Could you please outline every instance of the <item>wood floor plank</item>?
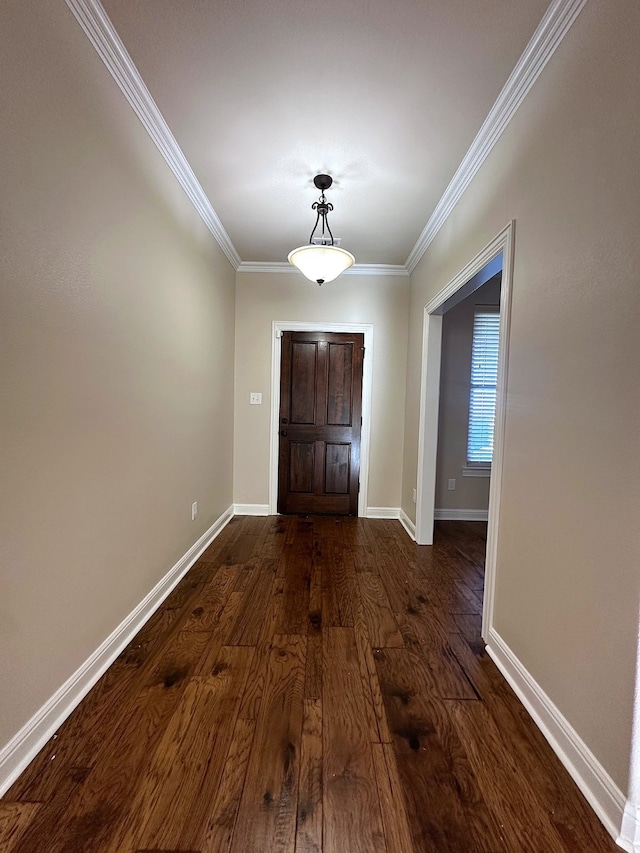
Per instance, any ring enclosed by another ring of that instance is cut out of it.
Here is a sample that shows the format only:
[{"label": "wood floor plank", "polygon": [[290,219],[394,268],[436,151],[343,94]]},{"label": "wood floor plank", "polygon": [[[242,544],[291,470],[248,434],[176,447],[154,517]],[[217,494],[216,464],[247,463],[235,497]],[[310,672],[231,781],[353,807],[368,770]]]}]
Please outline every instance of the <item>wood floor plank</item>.
[{"label": "wood floor plank", "polygon": [[172,648],[174,637],[180,630],[182,621],[191,608],[191,603],[203,589],[202,583],[194,584],[186,577],[176,590],[130,643],[97,683],[83,702],[57,730],[39,754],[7,793],[9,800],[26,799],[40,801],[48,800],[59,791],[67,791],[63,781],[74,769],[92,767],[103,741],[103,720],[109,720],[121,703],[126,700],[127,694],[141,688],[147,681],[150,672],[162,655]]},{"label": "wood floor plank", "polygon": [[324,853],[385,853],[385,843],[370,735],[365,719],[365,711],[358,669],[357,651],[353,630],[348,628],[329,628],[324,630],[323,685],[323,727]]},{"label": "wood floor plank", "polygon": [[223,566],[216,574],[212,581],[204,587],[189,615],[183,622],[181,626],[183,630],[193,630],[214,631],[217,627],[223,610],[234,586],[237,581],[239,569],[234,566]]},{"label": "wood floor plank", "polygon": [[64,808],[71,798],[78,793],[79,787],[83,785],[91,771],[92,767],[78,767],[70,765],[66,755],[61,755],[59,762],[57,753],[52,756],[51,766],[42,771],[25,790],[21,798],[21,802],[38,802],[42,804],[47,804],[56,801],[56,806]]},{"label": "wood floor plank", "polygon": [[[242,565],[247,563],[255,553],[260,531],[254,527],[248,526],[244,529],[248,532],[242,532],[235,541],[229,543],[222,557],[221,561],[223,565]],[[260,523],[264,524],[263,519]]]},{"label": "wood floor plank", "polygon": [[230,847],[245,779],[255,731],[255,720],[238,719],[234,731],[231,744],[224,767],[219,788],[209,814],[206,831],[201,847],[201,853],[228,853]]},{"label": "wood floor plank", "polygon": [[451,648],[449,643],[445,642],[440,647],[435,649],[428,644],[423,644],[420,651],[421,656],[427,663],[433,674],[436,685],[436,693],[442,699],[451,699],[477,701],[479,697],[472,684]]},{"label": "wood floor plank", "polygon": [[257,721],[252,752],[231,846],[232,853],[244,853],[267,850],[271,853],[290,853],[294,846],[302,727],[306,637],[275,637],[267,662],[267,674]]},{"label": "wood floor plank", "polygon": [[373,647],[383,648],[388,647],[404,648],[404,641],[392,612],[386,592],[378,574],[374,574],[370,572],[359,572],[357,576],[357,586],[365,623],[369,640]]},{"label": "wood floor plank", "polygon": [[487,709],[480,703],[463,703],[451,702],[451,714],[459,734],[464,741],[466,751],[485,801],[501,828],[508,850],[526,849],[530,853],[565,853],[565,847],[560,836],[550,820],[539,820],[533,833],[522,816],[532,812],[541,813],[541,807],[531,786],[518,770],[517,764],[506,749],[498,728]]},{"label": "wood floor plank", "polygon": [[199,660],[191,674],[195,677],[210,675],[217,662],[218,657],[223,646],[230,645],[227,641],[235,627],[243,600],[244,593],[231,592],[223,608],[217,625],[214,630],[208,633],[208,641]]},{"label": "wood floor plank", "polygon": [[179,850],[165,850],[167,849],[160,850],[156,849],[152,850],[147,849],[143,850],[138,850],[134,853],[200,853],[200,851],[186,850],[185,851],[183,847]]},{"label": "wood floor plank", "polygon": [[457,613],[477,615],[481,617],[483,608],[483,597],[482,590],[469,588],[466,583],[456,579],[454,583],[461,599],[456,611]]},{"label": "wood floor plank", "polygon": [[304,694],[305,698],[312,699],[319,699],[322,695],[322,638],[320,633],[308,635]]},{"label": "wood floor plank", "polygon": [[568,773],[487,654],[477,657],[462,636],[457,634],[451,636],[452,649],[460,660],[496,723],[509,753],[543,805],[544,813],[552,823],[568,851],[599,853],[610,850],[609,839],[603,838],[602,827],[580,791],[570,782]]},{"label": "wood floor plank", "polygon": [[[29,821],[21,825],[20,832],[12,838],[12,853],[33,853],[42,849],[55,849],[55,844],[65,842],[69,827],[81,835],[83,828],[72,821],[67,821],[67,816],[81,795],[82,787],[86,781],[86,772],[77,777],[74,772],[65,772],[56,776],[58,787],[54,797],[47,802],[37,804],[41,807],[34,811]],[[60,838],[57,823],[61,818],[64,822],[64,830]],[[104,815],[104,809],[99,813],[94,811],[89,818]],[[70,846],[73,850],[74,838],[72,833]],[[4,799],[0,805],[12,805]],[[61,849],[69,849],[62,846]]]},{"label": "wood floor plank", "polygon": [[344,561],[344,552],[339,543],[328,538],[318,540],[319,555],[313,558],[318,561],[322,571],[322,621],[324,627],[343,626],[353,626],[353,614],[352,603]]},{"label": "wood floor plank", "polygon": [[13,853],[19,841],[41,807],[40,803],[0,802],[0,852],[5,853]]},{"label": "wood floor plank", "polygon": [[231,542],[235,541],[242,532],[250,527],[253,528],[254,524],[253,519],[249,517],[238,515],[231,518],[219,535],[205,550],[199,557],[199,561],[205,561],[214,560],[219,566],[224,562],[219,558]]},{"label": "wood floor plank", "polygon": [[359,587],[359,577],[352,554],[349,552],[343,556],[347,580],[349,585],[354,621],[353,629],[357,652],[358,665],[367,724],[371,742],[382,742],[389,741],[390,737],[386,724],[386,716],[377,678],[377,674],[372,653],[372,646]]},{"label": "wood floor plank", "polygon": [[309,621],[308,634],[320,632],[322,625],[322,572],[321,565],[317,562],[313,561],[311,567],[309,601]]},{"label": "wood floor plank", "polygon": [[170,850],[179,848],[198,849],[207,827],[209,804],[218,790],[224,761],[230,746],[240,700],[254,650],[242,647],[223,647],[212,676],[194,678],[189,681],[181,701],[168,724],[127,816],[104,853],[123,853],[145,847]]},{"label": "wood floor plank", "polygon": [[308,630],[311,575],[312,568],[310,553],[302,552],[287,556],[281,563],[284,573],[284,598],[279,623],[276,629],[278,634],[304,635]]},{"label": "wood floor plank", "polygon": [[237,607],[237,615],[232,628],[224,641],[226,645],[236,645],[255,646],[259,640],[275,577],[274,568],[270,564],[266,566],[260,565],[256,567],[254,575],[247,587],[241,594],[241,598]]},{"label": "wood floor plank", "polygon": [[374,660],[373,651],[366,630],[360,609],[354,604],[355,617],[353,629],[357,652],[358,666],[367,725],[371,742],[391,742],[391,737],[388,728],[385,709]]},{"label": "wood floor plank", "polygon": [[308,638],[305,685],[305,698],[320,698],[322,694],[322,573],[321,566],[316,563],[312,563],[310,571],[310,580],[307,633]]},{"label": "wood floor plank", "polygon": [[[393,575],[386,573],[383,578],[406,646],[425,660],[433,674],[433,689],[440,698],[452,698],[474,700],[478,697],[455,656],[449,648],[449,638],[444,621],[447,615],[430,600],[428,588],[423,580],[398,572]],[[468,617],[451,617],[450,628],[456,627],[455,620]]]},{"label": "wood floor plank", "polygon": [[323,796],[322,779],[323,758],[322,749],[322,704],[320,699],[305,699],[304,703],[299,790],[297,814],[295,853],[323,853],[322,835]]},{"label": "wood floor plank", "polygon": [[45,802],[64,789],[63,780],[75,766],[94,764],[97,749],[103,737],[101,722],[107,714],[115,712],[130,687],[131,680],[138,675],[138,668],[116,662],[99,681],[82,703],[52,736],[43,749],[8,791],[5,796],[8,801],[30,801]]},{"label": "wood floor plank", "polygon": [[280,616],[284,601],[284,578],[276,575],[271,597],[264,622],[261,636],[257,645],[254,661],[240,709],[239,716],[245,719],[257,719],[268,671],[268,660],[277,636],[276,627],[280,620]]},{"label": "wood floor plank", "polygon": [[387,853],[414,853],[414,848],[404,794],[397,768],[396,758],[390,745],[386,744],[373,744],[373,754],[381,806],[382,817],[385,836]]},{"label": "wood floor plank", "polygon": [[433,697],[431,677],[421,659],[409,650],[379,650],[375,655],[397,762],[410,818],[414,844],[417,850],[426,853],[493,853],[504,848],[498,826],[483,799],[463,744],[449,717],[448,709],[442,701]]},{"label": "wood floor plank", "polygon": [[87,853],[103,853],[122,816],[130,806],[140,777],[144,772],[171,716],[179,704],[191,674],[204,650],[209,637],[206,632],[177,632],[170,648],[164,648],[139,690],[133,692],[106,716],[99,733],[102,739],[94,756],[94,766],[81,785],[77,785],[69,797],[59,802],[57,798],[39,813],[33,827],[29,827],[16,849],[21,853],[31,853],[44,849],[49,853],[70,853],[76,849]]}]

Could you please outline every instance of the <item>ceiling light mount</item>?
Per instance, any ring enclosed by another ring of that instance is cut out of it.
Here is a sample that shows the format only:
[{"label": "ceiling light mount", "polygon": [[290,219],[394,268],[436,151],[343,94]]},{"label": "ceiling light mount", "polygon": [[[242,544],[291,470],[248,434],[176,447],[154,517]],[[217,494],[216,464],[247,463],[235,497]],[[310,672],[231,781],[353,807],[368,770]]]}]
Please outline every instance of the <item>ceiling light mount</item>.
[{"label": "ceiling light mount", "polygon": [[[289,253],[288,258],[289,262],[298,268],[309,280],[314,281],[321,285],[325,282],[332,281],[353,264],[356,260],[351,253],[335,245],[335,241],[328,222],[328,213],[333,210],[333,205],[325,199],[325,191],[331,187],[333,180],[329,175],[321,174],[314,177],[314,184],[320,191],[320,198],[312,204],[312,208],[316,213],[316,220],[309,239],[309,244],[298,248]],[[321,234],[318,238],[314,236],[321,222]]]}]

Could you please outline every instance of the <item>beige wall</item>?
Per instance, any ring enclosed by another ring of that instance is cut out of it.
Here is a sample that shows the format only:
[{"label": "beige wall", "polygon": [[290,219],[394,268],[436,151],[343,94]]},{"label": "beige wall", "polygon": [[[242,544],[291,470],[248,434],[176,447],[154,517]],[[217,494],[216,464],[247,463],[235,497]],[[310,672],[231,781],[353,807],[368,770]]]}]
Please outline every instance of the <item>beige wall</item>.
[{"label": "beige wall", "polygon": [[[269,456],[271,383],[272,321],[367,323],[374,324],[372,412],[368,506],[398,508],[400,500],[408,308],[408,278],[398,277],[349,275],[319,287],[309,282],[297,273],[238,273],[236,292],[236,323],[234,501],[243,504],[267,504],[269,500]],[[253,391],[262,392],[262,406],[249,405],[249,394]]]},{"label": "beige wall", "polygon": [[[491,279],[444,314],[442,325],[442,346],[437,459],[436,466],[436,509],[455,509],[488,510],[490,477],[463,477],[463,469],[467,464],[467,444],[468,434],[471,363],[474,316],[477,306],[500,305],[500,280]],[[456,490],[448,490],[449,478],[456,479]]]},{"label": "beige wall", "polygon": [[[64,3],[8,0],[0,13],[2,100],[0,155],[3,164],[0,311],[1,416],[0,747],[10,738],[98,646],[232,501],[234,272],[206,230]],[[198,501],[201,515],[191,523],[190,506]]]},{"label": "beige wall", "polygon": [[512,219],[516,219],[515,262],[503,489],[498,548],[495,628],[624,791],[627,783],[640,573],[638,569],[638,509],[640,505],[638,364],[640,359],[638,271],[640,267],[640,115],[637,108],[637,82],[640,77],[640,15],[636,5],[625,0],[588,4],[412,276],[403,508],[412,513],[411,491],[416,474],[419,373],[423,306]]}]

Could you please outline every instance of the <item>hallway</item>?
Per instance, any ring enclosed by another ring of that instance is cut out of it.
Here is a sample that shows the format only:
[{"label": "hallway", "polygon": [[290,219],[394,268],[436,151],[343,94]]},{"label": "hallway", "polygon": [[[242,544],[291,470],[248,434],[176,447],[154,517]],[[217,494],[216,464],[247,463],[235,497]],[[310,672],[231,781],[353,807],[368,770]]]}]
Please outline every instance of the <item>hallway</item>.
[{"label": "hallway", "polygon": [[485,526],[481,523],[439,522],[434,548],[415,546],[398,522],[349,518],[283,516],[233,519],[0,803],[0,850],[4,853],[368,853],[602,853],[618,850],[487,655],[480,640]]}]

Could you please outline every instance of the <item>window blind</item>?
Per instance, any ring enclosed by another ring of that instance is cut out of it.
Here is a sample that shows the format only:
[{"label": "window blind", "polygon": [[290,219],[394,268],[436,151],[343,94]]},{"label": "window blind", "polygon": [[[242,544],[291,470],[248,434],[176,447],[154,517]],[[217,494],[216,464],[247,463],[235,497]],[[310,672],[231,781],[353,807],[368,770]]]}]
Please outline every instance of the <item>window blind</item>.
[{"label": "window blind", "polygon": [[469,413],[469,423],[467,456],[468,462],[492,462],[498,364],[500,316],[497,310],[484,309],[476,312],[474,318]]}]

